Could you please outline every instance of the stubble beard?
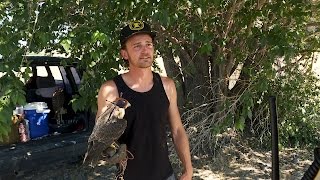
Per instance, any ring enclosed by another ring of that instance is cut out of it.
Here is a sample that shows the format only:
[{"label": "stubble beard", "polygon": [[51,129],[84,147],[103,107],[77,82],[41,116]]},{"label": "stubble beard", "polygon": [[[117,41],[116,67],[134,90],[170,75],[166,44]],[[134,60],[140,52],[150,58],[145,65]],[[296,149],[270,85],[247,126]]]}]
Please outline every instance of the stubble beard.
[{"label": "stubble beard", "polygon": [[145,59],[143,58],[139,59],[138,66],[138,67],[143,68],[150,68],[152,66],[153,62],[153,58],[152,57],[150,58]]},{"label": "stubble beard", "polygon": [[[152,55],[149,55],[151,56],[144,54],[146,55],[143,55],[137,59],[135,60],[131,60],[131,63],[130,60],[128,60],[131,65],[138,68],[150,68],[152,66],[154,59]],[[130,56],[129,59],[131,59]]]}]

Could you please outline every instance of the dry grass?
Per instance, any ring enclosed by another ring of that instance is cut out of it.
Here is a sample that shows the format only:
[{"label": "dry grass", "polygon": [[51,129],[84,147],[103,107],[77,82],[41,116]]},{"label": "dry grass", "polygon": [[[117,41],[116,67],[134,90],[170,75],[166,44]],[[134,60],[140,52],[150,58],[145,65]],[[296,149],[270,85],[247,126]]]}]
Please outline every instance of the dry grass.
[{"label": "dry grass", "polygon": [[[237,138],[231,138],[230,142],[222,147],[215,151],[215,154],[198,156],[194,155],[192,158],[194,170],[194,180],[232,179],[271,179],[272,175],[272,156],[271,151],[264,150],[250,147],[245,141],[241,141]],[[279,156],[280,179],[301,179],[305,171],[306,171],[313,161],[313,151],[302,149],[285,149],[280,151]],[[174,160],[176,172],[179,172],[181,168],[179,163]]]}]

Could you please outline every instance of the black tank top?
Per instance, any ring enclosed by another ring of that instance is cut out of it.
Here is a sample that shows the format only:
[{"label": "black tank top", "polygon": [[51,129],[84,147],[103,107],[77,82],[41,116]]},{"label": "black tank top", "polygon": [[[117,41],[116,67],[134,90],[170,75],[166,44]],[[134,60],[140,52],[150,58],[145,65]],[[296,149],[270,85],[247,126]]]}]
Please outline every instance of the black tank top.
[{"label": "black tank top", "polygon": [[126,143],[128,150],[133,154],[134,159],[128,161],[128,162],[124,177],[125,180],[162,180],[166,179],[173,174],[173,170],[169,161],[168,152],[166,130],[168,123],[168,115],[169,101],[167,97],[159,74],[153,72],[153,86],[148,92],[138,92],[133,90],[126,85],[120,74],[113,79],[117,87],[119,95],[122,94],[122,97],[130,101],[131,107],[127,108],[124,118],[128,121],[126,130],[119,140],[119,143]]}]

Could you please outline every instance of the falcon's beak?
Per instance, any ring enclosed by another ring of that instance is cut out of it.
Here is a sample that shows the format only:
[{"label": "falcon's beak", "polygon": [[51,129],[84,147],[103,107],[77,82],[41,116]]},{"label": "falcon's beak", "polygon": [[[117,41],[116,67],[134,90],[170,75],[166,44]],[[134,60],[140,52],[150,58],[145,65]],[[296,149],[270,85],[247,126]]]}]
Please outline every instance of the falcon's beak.
[{"label": "falcon's beak", "polygon": [[125,108],[125,109],[131,106],[132,105],[128,102]]}]

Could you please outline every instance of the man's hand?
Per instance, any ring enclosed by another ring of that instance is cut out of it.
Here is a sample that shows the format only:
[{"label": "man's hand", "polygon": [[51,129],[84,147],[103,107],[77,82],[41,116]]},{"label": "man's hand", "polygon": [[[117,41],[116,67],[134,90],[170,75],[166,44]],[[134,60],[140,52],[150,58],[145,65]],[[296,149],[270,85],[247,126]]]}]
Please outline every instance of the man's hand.
[{"label": "man's hand", "polygon": [[116,164],[123,160],[127,158],[127,153],[126,146],[125,144],[121,144],[119,148],[117,149],[111,148],[113,147],[108,147],[105,152],[104,156],[105,158],[103,159],[107,162],[106,163],[111,165]]},{"label": "man's hand", "polygon": [[182,175],[180,176],[179,180],[192,180],[193,173],[191,169],[190,171],[184,171]]}]

